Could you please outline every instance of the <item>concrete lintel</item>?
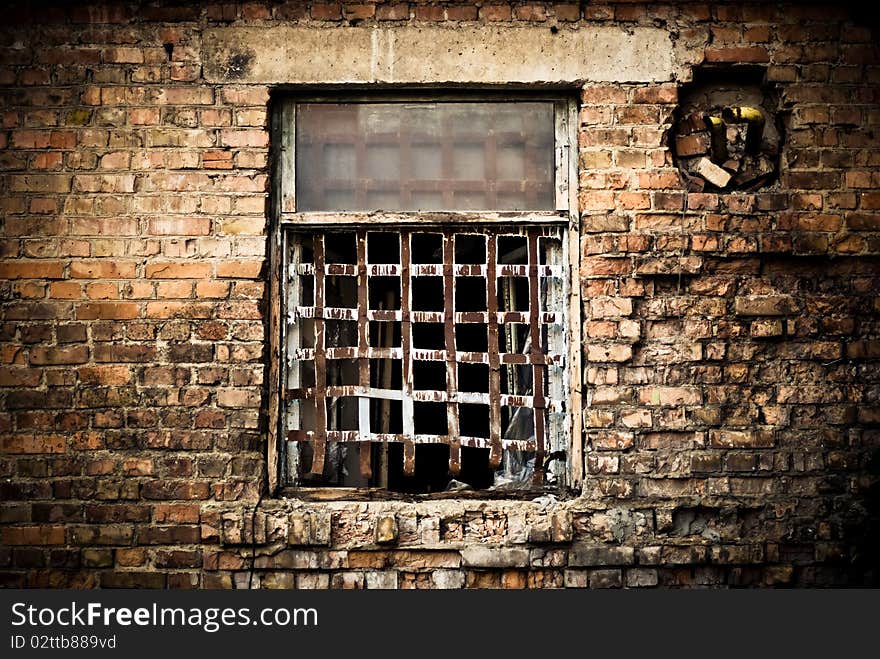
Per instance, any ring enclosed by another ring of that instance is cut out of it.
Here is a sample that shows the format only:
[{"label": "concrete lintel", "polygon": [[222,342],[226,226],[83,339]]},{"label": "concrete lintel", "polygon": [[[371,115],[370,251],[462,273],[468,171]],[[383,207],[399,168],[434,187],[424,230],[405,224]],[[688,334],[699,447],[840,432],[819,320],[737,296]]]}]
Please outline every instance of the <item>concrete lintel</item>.
[{"label": "concrete lintel", "polygon": [[204,34],[202,58],[205,78],[210,82],[272,84],[325,84],[372,83],[421,84],[461,83],[469,84],[611,82],[659,82],[671,80],[676,69],[673,46],[668,31],[645,27],[626,30],[615,27],[560,28],[555,32],[545,27],[456,26],[348,27],[327,28],[277,26],[269,27],[232,27],[207,30]]}]

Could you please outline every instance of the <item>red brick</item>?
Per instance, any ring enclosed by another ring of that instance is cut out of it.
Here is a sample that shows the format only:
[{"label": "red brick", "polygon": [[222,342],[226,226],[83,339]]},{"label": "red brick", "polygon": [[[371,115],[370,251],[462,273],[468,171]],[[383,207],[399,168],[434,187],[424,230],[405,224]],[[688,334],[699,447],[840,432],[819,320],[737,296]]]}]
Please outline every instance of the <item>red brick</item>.
[{"label": "red brick", "polygon": [[123,473],[127,476],[148,476],[154,474],[154,461],[150,458],[142,458],[136,457],[126,459],[123,463]]},{"label": "red brick", "polygon": [[0,527],[0,545],[36,545],[40,546],[65,544],[65,526],[53,525],[55,526],[8,526]]},{"label": "red brick", "polygon": [[137,303],[131,302],[97,302],[82,304],[77,307],[76,314],[77,320],[120,320],[137,318],[140,314],[140,307]]},{"label": "red brick", "polygon": [[554,4],[553,7],[554,13],[557,19],[563,21],[578,21],[580,18],[580,8],[579,3],[573,3],[569,4]]},{"label": "red brick", "polygon": [[[187,298],[191,297],[193,286],[192,282],[187,280],[180,281],[176,280],[161,281],[157,284],[156,291],[157,298]],[[154,310],[150,307],[154,303],[149,303],[147,309],[147,317],[155,317]]]},{"label": "red brick", "polygon": [[129,384],[131,380],[131,372],[129,368],[124,366],[96,366],[92,367],[80,367],[77,371],[81,383],[85,384],[106,385],[122,385]]},{"label": "red brick", "polygon": [[410,8],[408,4],[404,3],[397,3],[392,5],[381,5],[377,7],[376,14],[377,20],[387,21],[408,20],[410,15]]},{"label": "red brick", "polygon": [[772,431],[762,430],[709,430],[709,445],[714,447],[725,448],[770,448],[774,446],[774,439]]},{"label": "red brick", "polygon": [[78,346],[60,347],[34,347],[30,349],[29,356],[29,364],[42,365],[81,364],[88,361],[89,348],[83,344]]},{"label": "red brick", "polygon": [[59,434],[44,435],[38,434],[4,434],[1,439],[3,452],[11,454],[54,454],[65,453],[67,448],[66,436]]},{"label": "red brick", "polygon": [[12,132],[12,147],[22,149],[44,149],[50,146],[51,131],[46,130],[16,130]]},{"label": "red brick", "polygon": [[170,105],[212,105],[214,101],[213,89],[205,87],[168,87],[161,90],[160,101]]},{"label": "red brick", "polygon": [[105,154],[99,159],[99,169],[110,170],[123,170],[129,168],[131,161],[131,154],[122,150]]},{"label": "red brick", "polygon": [[591,443],[596,450],[625,450],[633,447],[633,433],[629,432],[613,430],[603,430],[597,432],[591,436]]},{"label": "red brick", "polygon": [[251,2],[242,4],[241,9],[241,15],[243,19],[250,20],[260,20],[270,18],[270,8],[261,3]]},{"label": "red brick", "polygon": [[42,170],[56,170],[61,169],[62,163],[62,153],[58,152],[45,152],[37,155],[33,160],[31,165],[33,169]]},{"label": "red brick", "polygon": [[705,58],[707,62],[716,63],[765,63],[770,61],[770,57],[767,49],[762,46],[752,46],[750,47],[707,48],[705,52]]},{"label": "red brick", "polygon": [[478,8],[475,6],[461,5],[463,6],[447,6],[446,11],[446,19],[452,21],[472,21],[477,19],[478,13]]},{"label": "red brick", "polygon": [[701,403],[701,396],[698,389],[691,387],[679,387],[652,386],[641,388],[639,392],[639,402],[648,405],[670,406],[685,405],[697,405]]},{"label": "red brick", "polygon": [[149,278],[166,279],[181,279],[185,278],[202,279],[206,278],[210,275],[211,267],[210,263],[198,262],[159,262],[155,261],[153,262],[148,262],[145,267],[145,276]]},{"label": "red brick", "polygon": [[485,5],[480,8],[479,15],[480,18],[488,21],[509,21],[512,17],[512,11],[510,5]]},{"label": "red brick", "polygon": [[633,103],[639,103],[664,104],[672,104],[678,102],[678,89],[676,85],[672,84],[644,87],[639,87],[633,90]]},{"label": "red brick", "polygon": [[254,260],[246,261],[238,260],[236,261],[222,261],[217,263],[216,270],[217,277],[226,278],[251,279],[255,279],[260,277],[263,264],[263,260]]},{"label": "red brick", "polygon": [[183,504],[156,504],[153,509],[153,522],[158,523],[197,524],[200,519],[200,509],[198,506]]},{"label": "red brick", "polygon": [[0,262],[0,279],[61,279],[63,275],[64,263],[57,261],[33,260],[22,260]]},{"label": "red brick", "polygon": [[80,283],[64,281],[65,282],[52,282],[49,287],[49,298],[66,299],[80,299],[82,296],[82,287]]},{"label": "red brick", "polygon": [[85,286],[85,297],[91,300],[98,300],[119,299],[119,288],[117,283],[100,281],[102,282],[94,282],[90,283]]},{"label": "red brick", "polygon": [[209,235],[211,228],[211,220],[207,217],[154,217],[149,219],[147,230],[148,235],[167,236],[184,236]]},{"label": "red brick", "polygon": [[358,19],[363,20],[372,17],[375,13],[375,4],[350,4],[346,3],[343,7],[343,16],[348,19]]},{"label": "red brick", "polygon": [[196,296],[200,298],[224,298],[228,296],[230,284],[228,282],[208,280],[206,281],[200,281],[196,283]]},{"label": "red brick", "polygon": [[135,263],[122,261],[113,261],[109,260],[97,260],[87,261],[75,260],[71,262],[70,269],[70,278],[101,279],[110,279],[131,278],[135,277],[136,271]]},{"label": "red brick", "polygon": [[444,8],[441,6],[417,6],[414,11],[414,16],[416,20],[433,21],[440,21],[444,20]]},{"label": "red brick", "polygon": [[132,108],[128,110],[129,122],[133,125],[157,125],[160,121],[160,113],[158,108]]},{"label": "red brick", "polygon": [[230,151],[211,150],[202,153],[202,166],[207,169],[232,169],[233,165],[232,159],[233,155]]},{"label": "red brick", "polygon": [[637,175],[638,187],[645,189],[682,189],[682,183],[678,172],[673,170],[652,170],[654,171],[640,172]]},{"label": "red brick", "polygon": [[269,135],[267,131],[256,129],[222,129],[220,135],[220,145],[228,147],[246,147],[259,148],[268,146]]},{"label": "red brick", "polygon": [[127,47],[116,47],[110,48],[104,50],[103,55],[104,62],[111,63],[144,63],[144,55],[142,49]]},{"label": "red brick", "polygon": [[316,20],[340,20],[342,17],[342,7],[340,3],[314,3],[311,8],[311,17]]},{"label": "red brick", "polygon": [[42,370],[32,368],[10,367],[0,367],[0,387],[34,387],[38,386],[42,378]]},{"label": "red brick", "polygon": [[709,136],[705,133],[695,133],[687,136],[677,136],[675,143],[676,153],[680,156],[687,156],[702,155],[708,153],[710,145]]},{"label": "red brick", "polygon": [[514,10],[516,19],[519,20],[537,22],[547,20],[547,13],[545,5],[535,4],[527,4],[525,5],[516,6]]}]

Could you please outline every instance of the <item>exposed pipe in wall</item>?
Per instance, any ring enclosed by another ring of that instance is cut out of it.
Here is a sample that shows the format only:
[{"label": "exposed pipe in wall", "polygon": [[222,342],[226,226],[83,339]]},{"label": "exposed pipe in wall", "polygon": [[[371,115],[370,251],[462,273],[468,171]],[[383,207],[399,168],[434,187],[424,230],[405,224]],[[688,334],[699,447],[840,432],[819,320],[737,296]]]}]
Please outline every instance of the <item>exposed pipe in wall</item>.
[{"label": "exposed pipe in wall", "polygon": [[747,106],[740,106],[738,107],[727,107],[722,110],[722,118],[724,122],[733,123],[747,123],[747,128],[745,148],[747,153],[755,155],[759,152],[765,124],[765,119],[761,110],[755,107]]},{"label": "exposed pipe in wall", "polygon": [[720,118],[706,114],[703,119],[709,129],[711,137],[711,160],[717,164],[722,164],[727,160],[728,156],[726,132],[726,128],[725,124]]}]

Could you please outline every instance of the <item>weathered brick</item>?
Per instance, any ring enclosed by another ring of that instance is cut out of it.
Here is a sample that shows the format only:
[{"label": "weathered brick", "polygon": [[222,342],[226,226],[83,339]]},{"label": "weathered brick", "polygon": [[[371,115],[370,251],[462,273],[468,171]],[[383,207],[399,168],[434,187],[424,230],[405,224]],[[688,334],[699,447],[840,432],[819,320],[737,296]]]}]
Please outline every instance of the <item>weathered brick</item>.
[{"label": "weathered brick", "polygon": [[524,567],[529,566],[529,553],[527,549],[499,547],[477,546],[467,546],[461,551],[463,565],[470,567],[491,568]]},{"label": "weathered brick", "polygon": [[576,544],[570,549],[568,562],[569,566],[600,566],[629,565],[634,563],[634,551],[632,547],[623,547],[596,545],[586,545]]},{"label": "weathered brick", "polygon": [[150,278],[167,279],[204,279],[208,277],[211,271],[211,265],[208,263],[198,263],[176,262],[171,261],[167,262],[154,262],[146,264],[145,273],[146,277]]},{"label": "weathered brick", "polygon": [[742,448],[767,448],[772,447],[775,443],[772,431],[755,429],[743,431],[731,430],[709,430],[709,445],[713,447]]},{"label": "weathered brick", "polygon": [[753,316],[773,316],[788,315],[796,312],[798,307],[796,300],[792,297],[787,295],[755,295],[757,296],[739,297],[735,299],[735,311],[738,315]]},{"label": "weathered brick", "polygon": [[89,351],[88,346],[82,345],[77,346],[59,347],[53,347],[49,348],[41,347],[30,348],[29,357],[30,364],[41,365],[51,365],[80,364],[85,363],[88,359]]}]

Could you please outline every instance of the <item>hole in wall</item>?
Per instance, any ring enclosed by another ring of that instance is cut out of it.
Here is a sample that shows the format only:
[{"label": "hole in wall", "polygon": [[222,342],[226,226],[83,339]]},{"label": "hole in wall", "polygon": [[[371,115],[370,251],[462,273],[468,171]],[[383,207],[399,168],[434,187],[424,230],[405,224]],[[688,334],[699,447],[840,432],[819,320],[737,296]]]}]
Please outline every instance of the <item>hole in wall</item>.
[{"label": "hole in wall", "polygon": [[726,68],[702,68],[695,71],[693,82],[683,87],[680,96],[680,105],[675,114],[671,145],[673,156],[691,191],[755,191],[769,187],[778,180],[780,155],[784,134],[779,108],[780,96],[775,86],[766,83],[764,67],[743,66]]}]

